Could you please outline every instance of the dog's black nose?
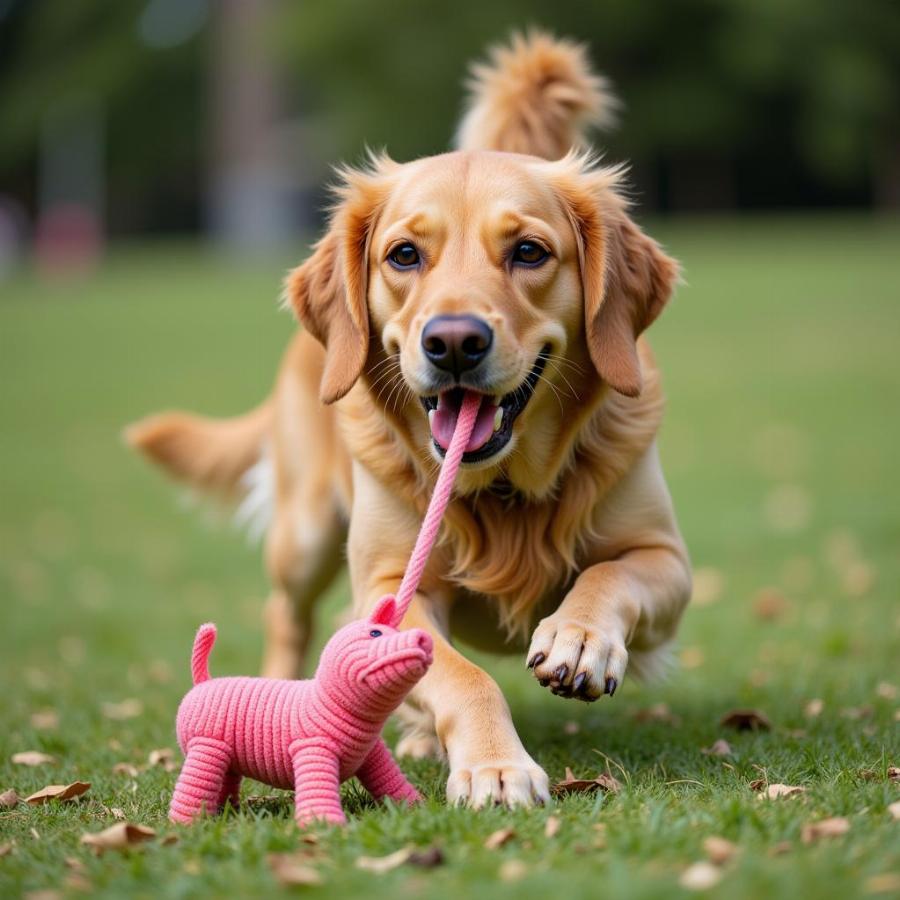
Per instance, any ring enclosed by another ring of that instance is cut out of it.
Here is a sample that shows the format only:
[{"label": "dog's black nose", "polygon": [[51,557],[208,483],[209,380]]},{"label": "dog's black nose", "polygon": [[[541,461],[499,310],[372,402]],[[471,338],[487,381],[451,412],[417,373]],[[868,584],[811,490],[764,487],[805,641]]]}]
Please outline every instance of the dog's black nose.
[{"label": "dog's black nose", "polygon": [[493,333],[489,325],[481,319],[471,315],[443,315],[434,317],[427,322],[423,330],[421,342],[425,355],[436,367],[454,374],[458,379],[461,374],[478,366],[487,355],[492,345]]}]

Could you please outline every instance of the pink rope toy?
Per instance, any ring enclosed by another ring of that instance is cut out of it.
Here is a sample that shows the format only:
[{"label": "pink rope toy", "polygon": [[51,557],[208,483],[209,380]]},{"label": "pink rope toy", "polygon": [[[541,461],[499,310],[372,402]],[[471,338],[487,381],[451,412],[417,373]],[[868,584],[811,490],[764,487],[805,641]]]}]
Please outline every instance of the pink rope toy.
[{"label": "pink rope toy", "polygon": [[203,814],[219,812],[228,800],[236,805],[243,776],[295,792],[295,819],[301,827],[316,819],[339,825],[347,822],[340,801],[339,785],[355,775],[376,800],[385,796],[414,805],[422,796],[406,779],[380,735],[385,722],[431,665],[433,644],[423,629],[397,630],[417,589],[451,495],[456,475],[477,418],[481,396],[467,390],[419,535],[397,594],[382,597],[370,617],[352,622],[337,631],[324,647],[313,679],[288,680],[253,677],[210,678],[207,661],[217,633],[214,624],[202,624],[194,641],[191,663],[193,687],[182,700],[176,719],[177,737],[185,758],[170,804],[169,819],[186,824]]}]

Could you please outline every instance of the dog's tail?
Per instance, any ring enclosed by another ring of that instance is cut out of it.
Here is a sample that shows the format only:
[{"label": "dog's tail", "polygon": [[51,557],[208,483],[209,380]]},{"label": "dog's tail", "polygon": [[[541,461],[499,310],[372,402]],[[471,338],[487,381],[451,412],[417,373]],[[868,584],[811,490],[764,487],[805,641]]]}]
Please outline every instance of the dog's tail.
[{"label": "dog's tail", "polygon": [[124,438],[129,445],[166,470],[170,475],[196,488],[225,495],[234,494],[238,491],[242,477],[260,459],[272,417],[271,403],[267,401],[244,415],[226,419],[214,419],[181,412],[169,412],[153,415],[126,428]]},{"label": "dog's tail", "polygon": [[460,150],[496,150],[534,155],[550,159],[558,159],[583,142],[585,130],[590,126],[612,125],[618,102],[610,91],[607,80],[593,71],[584,46],[540,31],[514,35],[508,44],[491,47],[487,61],[472,66],[467,106],[455,141]]},{"label": "dog's tail", "polygon": [[195,686],[211,679],[208,667],[208,658],[215,642],[217,633],[216,626],[210,622],[200,626],[196,635],[192,651],[191,664],[192,681]]}]

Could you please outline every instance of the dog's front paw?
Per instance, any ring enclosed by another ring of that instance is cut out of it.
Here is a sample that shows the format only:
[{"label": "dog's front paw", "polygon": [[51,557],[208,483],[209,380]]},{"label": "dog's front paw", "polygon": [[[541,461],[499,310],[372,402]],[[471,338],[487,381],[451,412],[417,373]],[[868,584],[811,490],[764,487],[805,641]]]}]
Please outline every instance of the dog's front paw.
[{"label": "dog's front paw", "polygon": [[520,807],[546,803],[550,800],[548,775],[525,753],[522,759],[507,761],[487,761],[483,763],[452,768],[447,784],[447,800],[452,804],[463,804],[478,808],[488,805],[503,805],[509,807]]},{"label": "dog's front paw", "polygon": [[593,623],[589,624],[570,617],[551,616],[541,621],[535,631],[527,655],[527,664],[542,686],[548,687],[555,695],[592,702],[604,694],[613,695],[624,677],[628,656],[622,631],[615,627],[602,627]]}]

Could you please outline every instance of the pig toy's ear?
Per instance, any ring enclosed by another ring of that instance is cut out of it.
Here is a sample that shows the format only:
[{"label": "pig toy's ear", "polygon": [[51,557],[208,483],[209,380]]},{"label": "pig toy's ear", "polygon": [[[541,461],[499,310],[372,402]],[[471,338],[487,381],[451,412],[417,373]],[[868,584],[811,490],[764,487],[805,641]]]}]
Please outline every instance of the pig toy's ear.
[{"label": "pig toy's ear", "polygon": [[395,598],[391,595],[387,595],[380,599],[370,617],[371,624],[380,624],[395,628],[399,623],[400,616],[399,616]]}]

